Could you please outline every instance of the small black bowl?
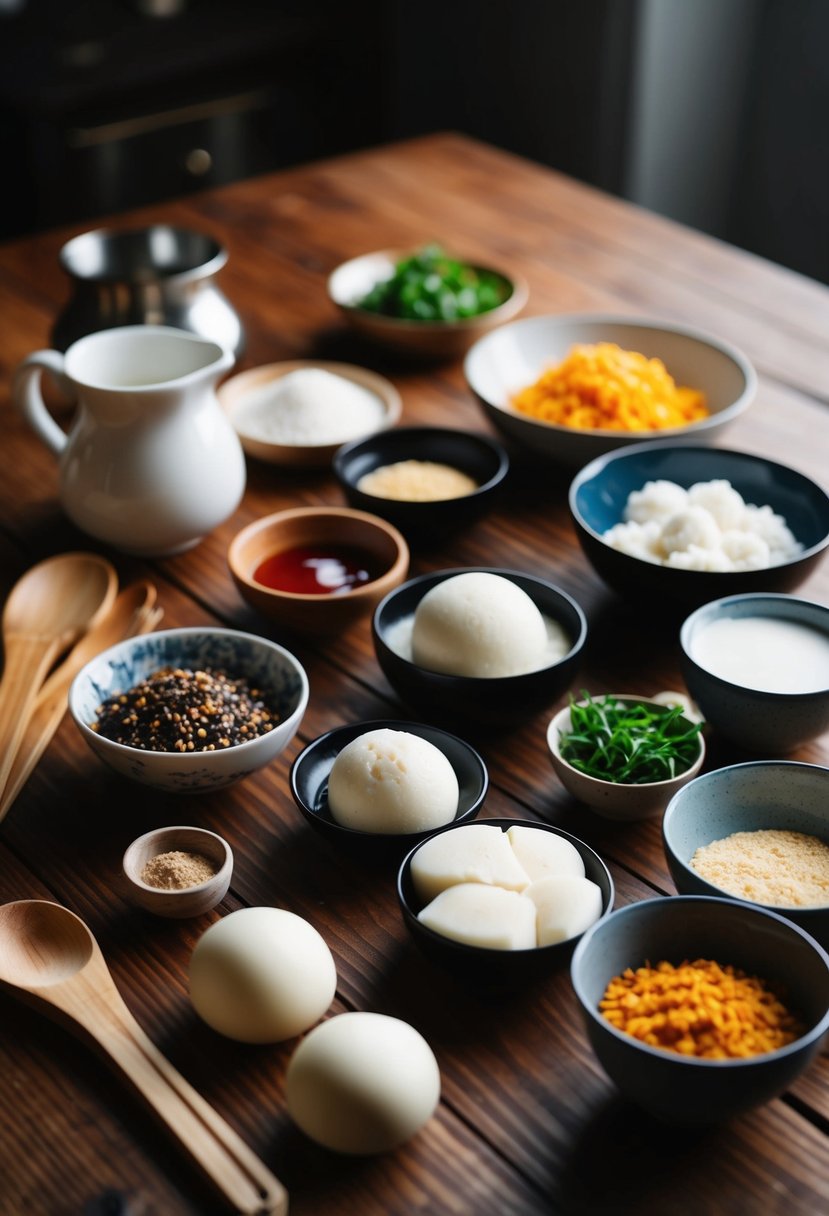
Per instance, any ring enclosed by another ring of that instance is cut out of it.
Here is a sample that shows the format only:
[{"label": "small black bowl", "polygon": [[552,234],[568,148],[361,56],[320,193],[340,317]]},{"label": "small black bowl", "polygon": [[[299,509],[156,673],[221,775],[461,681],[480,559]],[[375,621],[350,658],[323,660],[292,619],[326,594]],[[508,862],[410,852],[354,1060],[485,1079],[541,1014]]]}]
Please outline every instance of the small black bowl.
[{"label": "small black bowl", "polygon": [[[578,540],[597,574],[616,592],[640,603],[651,602],[662,610],[667,602],[689,609],[725,596],[753,592],[790,592],[804,580],[820,560],[829,544],[829,495],[814,481],[792,468],[755,455],[711,447],[699,447],[652,441],[606,453],[589,463],[575,476],[569,490],[569,505]],[[654,480],[669,480],[687,489],[695,483],[727,479],[746,501],[758,506],[769,505],[776,514],[782,515],[803,549],[797,556],[782,564],[761,569],[731,572],[710,572],[667,567],[615,550],[603,538],[603,533],[621,521],[629,493]]]},{"label": "small black bowl", "polygon": [[[412,860],[421,844],[408,853],[401,863],[397,883],[398,899],[404,921],[418,946],[430,960],[452,971],[458,980],[478,989],[505,990],[543,979],[568,960],[581,935],[547,946],[518,950],[496,950],[469,945],[443,936],[425,925],[417,917],[425,905],[416,893],[411,875]],[[515,825],[547,831],[563,838],[577,849],[585,865],[585,877],[597,884],[602,891],[602,920],[611,912],[615,896],[614,883],[606,864],[587,844],[553,825],[535,821],[499,818],[482,821],[506,830]],[[431,834],[432,837],[458,825],[454,824]]]},{"label": "small black bowl", "polygon": [[383,834],[360,831],[339,825],[330,813],[327,797],[329,775],[336,759],[345,746],[364,733],[381,729],[405,731],[422,738],[442,751],[454,769],[459,784],[459,805],[455,818],[449,826],[473,820],[483,804],[488,790],[489,780],[486,765],[476,750],[458,737],[434,726],[394,719],[356,723],[332,729],[307,745],[294,761],[290,771],[290,789],[296,805],[311,825],[339,846],[351,847],[358,851],[402,852],[433,834],[434,829],[415,833]]},{"label": "small black bowl", "polygon": [[[333,470],[349,504],[354,507],[380,516],[401,530],[407,538],[422,543],[440,543],[447,534],[467,527],[491,508],[508,473],[509,459],[503,447],[495,440],[483,434],[433,427],[393,428],[345,445],[334,456]],[[435,501],[401,501],[367,493],[358,488],[359,479],[379,468],[405,460],[429,461],[452,466],[470,477],[479,485],[475,491],[465,496]]]},{"label": "small black bowl", "polygon": [[[446,722],[472,723],[485,729],[509,727],[528,718],[550,705],[569,688],[575,678],[587,634],[587,621],[582,609],[570,596],[552,584],[536,576],[500,568],[468,567],[433,572],[408,581],[388,594],[375,609],[372,625],[372,635],[379,665],[401,700],[432,718]],[[494,574],[509,579],[529,595],[543,615],[558,622],[572,640],[570,650],[558,661],[541,669],[513,676],[479,678],[438,673],[422,667],[393,650],[387,640],[390,628],[414,614],[420,601],[431,588],[450,577],[469,572]]]}]

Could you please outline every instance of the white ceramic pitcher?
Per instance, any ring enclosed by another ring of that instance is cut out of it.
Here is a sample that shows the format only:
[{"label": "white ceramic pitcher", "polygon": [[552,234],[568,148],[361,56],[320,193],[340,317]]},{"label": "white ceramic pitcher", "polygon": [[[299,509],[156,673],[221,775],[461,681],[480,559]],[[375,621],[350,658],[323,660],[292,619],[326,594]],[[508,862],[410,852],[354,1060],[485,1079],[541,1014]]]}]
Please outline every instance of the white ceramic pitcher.
[{"label": "white ceramic pitcher", "polygon": [[[170,327],[139,325],[100,331],[78,340],[63,354],[49,349],[30,354],[14,375],[13,400],[42,441],[59,456],[60,498],[67,515],[85,532],[124,551],[145,556],[169,555],[190,547],[235,511],[245,488],[245,462],[239,439],[218,403],[214,388],[219,376],[233,364],[233,356],[218,344]],[[48,412],[39,388],[42,371],[50,373],[77,401],[77,412],[67,435]]]}]

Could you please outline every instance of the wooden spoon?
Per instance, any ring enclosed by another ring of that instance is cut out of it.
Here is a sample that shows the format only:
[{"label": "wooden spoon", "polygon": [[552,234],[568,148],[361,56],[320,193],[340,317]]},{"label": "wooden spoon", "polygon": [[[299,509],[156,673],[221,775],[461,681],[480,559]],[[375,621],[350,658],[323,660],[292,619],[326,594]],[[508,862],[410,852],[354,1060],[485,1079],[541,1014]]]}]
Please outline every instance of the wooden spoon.
[{"label": "wooden spoon", "polygon": [[26,900],[0,905],[0,981],[20,998],[93,1041],[125,1075],[156,1114],[238,1213],[285,1216],[288,1199],[285,1189],[243,1141],[171,1065],[134,1020],[118,992],[96,940],[84,922],[68,909],[50,901]]},{"label": "wooden spoon", "polygon": [[109,561],[95,554],[76,552],[53,557],[35,565],[16,583],[7,600],[2,617],[4,664],[0,693],[0,792],[4,789],[38,691],[50,666],[62,651],[71,645],[111,607],[117,590],[117,574]]},{"label": "wooden spoon", "polygon": [[155,607],[156,587],[145,580],[134,583],[120,592],[110,611],[93,625],[45,682],[38,693],[5,786],[0,795],[0,823],[5,816],[31,774],[56,731],[66,711],[69,687],[74,677],[88,661],[121,640],[153,630],[161,618],[162,610]]}]

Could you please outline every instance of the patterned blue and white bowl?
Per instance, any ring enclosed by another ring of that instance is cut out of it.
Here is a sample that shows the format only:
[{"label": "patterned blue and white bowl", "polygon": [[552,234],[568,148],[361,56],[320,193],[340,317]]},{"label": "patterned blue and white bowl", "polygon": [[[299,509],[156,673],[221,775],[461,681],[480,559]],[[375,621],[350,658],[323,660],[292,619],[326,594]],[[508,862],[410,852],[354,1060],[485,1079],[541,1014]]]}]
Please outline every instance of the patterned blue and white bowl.
[{"label": "patterned blue and white bowl", "polygon": [[[115,771],[135,781],[167,791],[186,793],[209,791],[227,786],[268,764],[283,752],[298,730],[307,705],[309,689],[306,673],[296,658],[280,645],[259,636],[224,628],[196,627],[167,630],[131,638],[101,653],[80,671],[69,690],[69,710],[80,732],[93,751]],[[145,750],[111,741],[92,729],[98,707],[110,696],[126,692],[159,669],[172,666],[194,669],[208,667],[242,679],[262,692],[264,700],[278,716],[278,722],[269,733],[222,750],[184,753]]]}]

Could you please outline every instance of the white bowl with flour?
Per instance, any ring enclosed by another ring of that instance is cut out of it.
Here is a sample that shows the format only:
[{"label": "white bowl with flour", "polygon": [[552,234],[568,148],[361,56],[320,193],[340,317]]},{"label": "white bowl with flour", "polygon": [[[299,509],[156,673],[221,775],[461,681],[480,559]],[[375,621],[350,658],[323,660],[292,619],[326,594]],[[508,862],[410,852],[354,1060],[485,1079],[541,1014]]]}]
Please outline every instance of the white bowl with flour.
[{"label": "white bowl with flour", "polygon": [[286,465],[321,466],[328,464],[342,444],[393,426],[400,418],[402,407],[400,395],[390,382],[373,372],[353,365],[333,362],[291,361],[254,368],[230,378],[218,391],[219,399],[248,454],[270,463]]}]

